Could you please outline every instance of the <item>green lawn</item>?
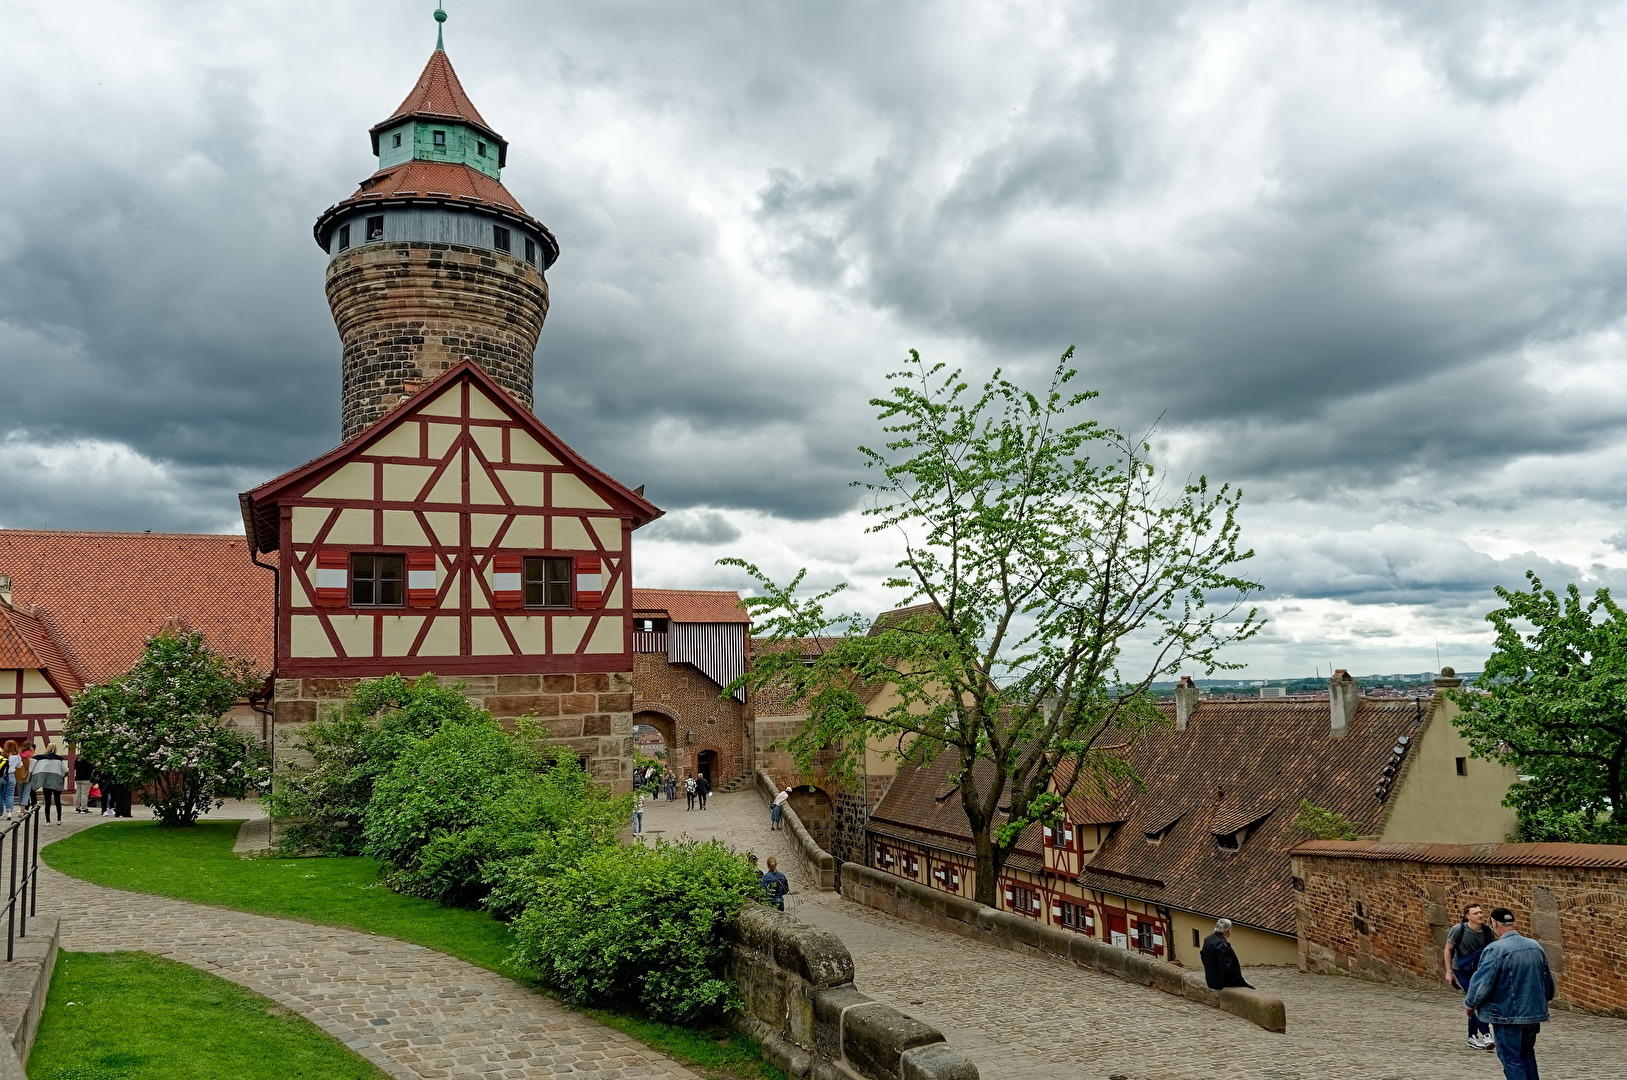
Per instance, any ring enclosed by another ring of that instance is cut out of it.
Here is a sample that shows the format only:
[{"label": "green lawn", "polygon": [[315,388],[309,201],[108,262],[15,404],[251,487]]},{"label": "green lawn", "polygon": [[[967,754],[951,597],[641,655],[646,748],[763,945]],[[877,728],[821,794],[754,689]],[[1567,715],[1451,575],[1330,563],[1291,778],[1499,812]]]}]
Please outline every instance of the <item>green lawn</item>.
[{"label": "green lawn", "polygon": [[61,952],[27,1071],[31,1080],[289,1080],[376,1080],[385,1075],[308,1021],[263,997],[213,975],[144,953],[85,953]]},{"label": "green lawn", "polygon": [[240,821],[207,821],[190,828],[165,828],[153,822],[105,823],[44,847],[40,858],[64,874],[106,886],[223,907],[356,929],[422,945],[515,978],[522,974],[507,961],[512,942],[506,926],[482,912],[449,908],[393,893],[378,882],[378,863],[366,858],[242,859],[232,853]]},{"label": "green lawn", "polygon": [[[367,858],[242,859],[231,852],[241,821],[204,821],[191,828],[172,829],[150,822],[107,822],[43,847],[40,858],[61,873],[108,887],[376,933],[438,950],[530,985],[535,985],[509,958],[512,941],[507,926],[483,913],[441,906],[391,892],[379,882],[378,863]],[[696,1031],[621,1013],[590,1011],[588,1015],[694,1068],[737,1080],[785,1080],[783,1073],[763,1061],[755,1042],[729,1030]],[[88,1073],[81,1078],[70,1073],[52,1080],[102,1080],[102,1074]]]}]

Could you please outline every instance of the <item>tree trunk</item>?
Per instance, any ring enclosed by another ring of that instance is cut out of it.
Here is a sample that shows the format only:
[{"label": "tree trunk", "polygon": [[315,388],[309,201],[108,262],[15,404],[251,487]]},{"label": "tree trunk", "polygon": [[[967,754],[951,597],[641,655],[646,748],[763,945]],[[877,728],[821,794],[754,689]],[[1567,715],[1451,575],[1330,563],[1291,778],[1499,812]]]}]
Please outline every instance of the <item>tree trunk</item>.
[{"label": "tree trunk", "polygon": [[973,832],[974,848],[976,863],[974,898],[979,903],[992,907],[998,907],[999,866],[995,863],[994,845],[986,827],[978,830],[974,825]]}]

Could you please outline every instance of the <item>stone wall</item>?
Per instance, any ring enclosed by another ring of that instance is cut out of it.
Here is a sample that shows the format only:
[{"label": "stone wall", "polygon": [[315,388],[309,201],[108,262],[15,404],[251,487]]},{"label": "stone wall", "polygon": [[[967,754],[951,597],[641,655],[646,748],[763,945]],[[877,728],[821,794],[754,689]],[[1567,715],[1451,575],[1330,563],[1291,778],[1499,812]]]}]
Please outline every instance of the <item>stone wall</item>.
[{"label": "stone wall", "polygon": [[798,1080],[978,1080],[978,1068],[945,1041],[940,1031],[856,990],[852,955],[834,934],[802,924],[785,913],[755,905],[742,912],[732,925],[727,975],[743,996],[746,1008],[734,1018],[738,1027],[762,1043],[766,1058]]},{"label": "stone wall", "polygon": [[1320,841],[1299,846],[1293,854],[1301,967],[1307,970],[1340,971],[1403,984],[1441,986],[1444,938],[1467,903],[1512,909],[1521,933],[1541,941],[1556,978],[1558,1003],[1608,1015],[1627,1017],[1627,846],[1552,844],[1453,845]]},{"label": "stone wall", "polygon": [[1215,992],[1206,985],[1201,971],[1190,971],[1171,963],[985,905],[855,863],[842,866],[840,889],[844,897],[910,921],[1017,952],[1049,956],[1232,1013],[1274,1033],[1286,1031],[1286,1006],[1282,1000],[1254,989],[1230,988]]},{"label": "stone wall", "polygon": [[[781,827],[791,836],[797,856],[822,891],[833,891],[837,887],[835,858],[824,850],[817,836],[808,829],[792,803],[786,803]],[[757,790],[764,800],[765,808],[770,805],[780,789],[771,775],[760,769],[756,774]]]},{"label": "stone wall", "polygon": [[40,916],[28,919],[28,936],[15,938],[13,959],[8,962],[0,961],[0,1032],[4,1036],[0,1051],[0,1080],[24,1080],[23,1064],[29,1057],[46,1000],[59,949],[59,925],[56,916]]},{"label": "stone wall", "polygon": [[747,742],[745,705],[736,699],[720,699],[721,687],[691,665],[669,663],[665,653],[643,652],[634,653],[634,712],[652,712],[666,719],[653,725],[669,736],[667,761],[681,774],[697,769],[697,754],[704,749],[717,752],[719,765],[713,786],[721,786],[748,771],[752,767]]},{"label": "stone wall", "polygon": [[367,244],[333,258],[327,270],[326,292],[343,348],[341,406],[343,438],[350,439],[412,393],[416,382],[431,380],[467,356],[474,360],[528,410],[533,402],[533,356],[548,307],[548,287],[539,269],[504,253],[451,244],[415,241]]},{"label": "stone wall", "polygon": [[[550,730],[552,744],[566,746],[583,760],[593,777],[619,787],[630,785],[632,753],[632,673],[625,672],[567,674],[487,675],[437,678],[441,685],[463,684],[470,702],[504,720],[528,715],[539,719]],[[295,743],[302,728],[350,696],[359,680],[354,678],[278,679],[275,686],[276,748],[278,762],[303,760]]]}]

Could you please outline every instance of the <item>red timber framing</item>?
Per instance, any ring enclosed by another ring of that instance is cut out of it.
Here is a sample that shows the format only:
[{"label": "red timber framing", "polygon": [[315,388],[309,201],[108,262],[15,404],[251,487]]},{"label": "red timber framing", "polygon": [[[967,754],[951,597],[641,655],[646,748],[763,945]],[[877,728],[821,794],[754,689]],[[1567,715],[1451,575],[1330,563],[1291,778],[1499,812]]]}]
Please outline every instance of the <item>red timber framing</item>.
[{"label": "red timber framing", "polygon": [[58,685],[47,669],[0,669],[0,739],[35,740],[42,744],[60,736],[71,698],[70,693]]},{"label": "red timber framing", "polygon": [[[630,536],[662,512],[579,457],[474,364],[466,361],[450,369],[349,443],[243,496],[245,522],[257,550],[278,555],[277,674],[281,678],[548,673],[631,671],[632,665]],[[350,587],[355,555],[404,555],[399,604],[360,603]],[[531,558],[571,561],[569,598],[527,595],[523,570]]]}]

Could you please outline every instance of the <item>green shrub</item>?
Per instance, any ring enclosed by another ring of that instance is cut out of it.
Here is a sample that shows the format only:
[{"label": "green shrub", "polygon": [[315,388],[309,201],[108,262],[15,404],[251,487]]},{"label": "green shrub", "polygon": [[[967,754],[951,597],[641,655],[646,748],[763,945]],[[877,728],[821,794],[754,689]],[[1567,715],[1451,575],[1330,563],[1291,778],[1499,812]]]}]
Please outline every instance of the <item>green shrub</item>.
[{"label": "green shrub", "polygon": [[738,995],[721,974],[726,947],[722,931],[746,901],[763,899],[758,874],[743,858],[717,842],[669,844],[658,841],[654,845],[613,846],[590,853],[577,864],[536,882],[535,899],[515,921],[516,959],[560,991],[571,1004],[633,1006],[653,1018],[689,1025],[711,1020],[740,1005]]},{"label": "green shrub", "polygon": [[431,674],[410,682],[398,674],[358,684],[352,697],[307,727],[296,739],[296,745],[310,755],[312,764],[287,766],[277,777],[266,807],[273,817],[291,821],[281,845],[285,854],[305,852],[339,856],[361,855],[365,817],[377,778],[389,770],[406,750],[447,725],[475,722],[487,714],[470,704],[461,685],[439,686]]},{"label": "green shrub", "polygon": [[[587,776],[569,751],[540,745],[544,734],[534,722],[524,721],[511,733],[487,715],[469,722],[447,726],[405,751],[375,785],[364,829],[366,853],[387,865],[386,883],[396,891],[454,905],[469,906],[483,901],[495,882],[509,887],[494,906],[512,915],[528,898],[523,890],[514,895],[517,877],[547,875],[613,840],[630,813],[629,799],[617,799]],[[506,868],[510,862],[525,864],[522,873]]]}]

